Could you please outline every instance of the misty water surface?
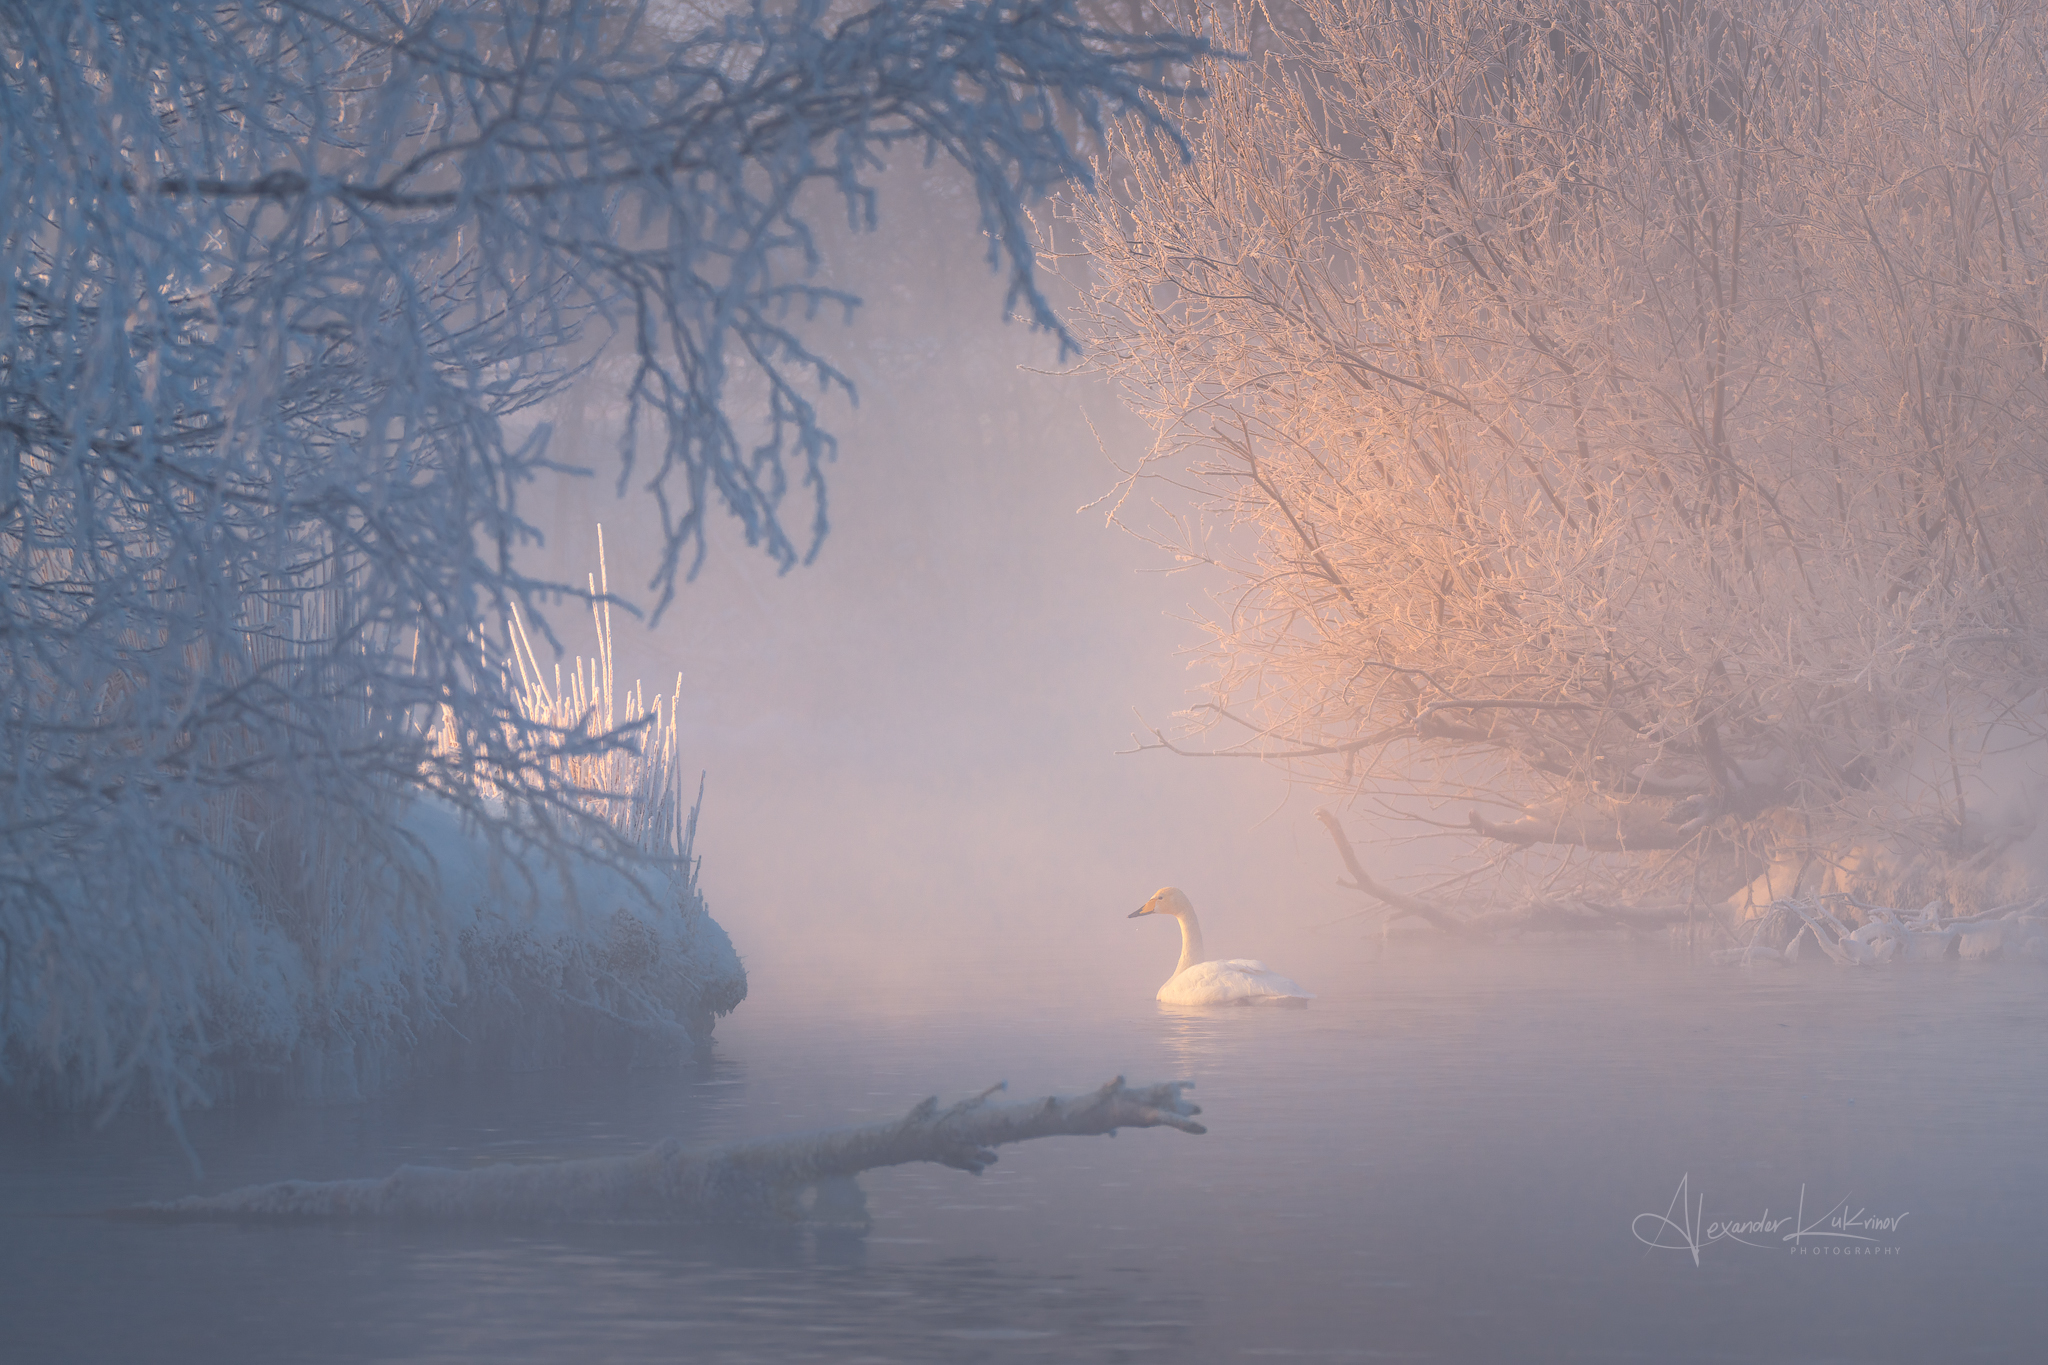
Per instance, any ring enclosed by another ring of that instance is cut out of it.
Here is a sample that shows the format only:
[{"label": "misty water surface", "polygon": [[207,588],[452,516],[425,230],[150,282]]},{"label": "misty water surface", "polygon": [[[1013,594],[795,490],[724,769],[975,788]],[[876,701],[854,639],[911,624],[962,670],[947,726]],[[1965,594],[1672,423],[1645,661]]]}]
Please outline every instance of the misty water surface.
[{"label": "misty water surface", "polygon": [[[1197,1080],[1208,1136],[1153,1130],[1015,1146],[981,1179],[931,1166],[868,1174],[871,1231],[483,1228],[140,1226],[82,1216],[112,1205],[191,1193],[196,1185],[163,1129],[139,1117],[98,1133],[73,1122],[7,1128],[0,1303],[8,1360],[307,1361],[1230,1361],[1251,1359],[1915,1361],[2029,1358],[2040,1347],[2039,1287],[2048,1271],[2048,1061],[2035,1043],[2048,1019],[2048,979],[2035,963],[1929,964],[1884,972],[1713,968],[1661,945],[1523,943],[1462,950],[1400,940],[1341,964],[1282,962],[1325,993],[1310,1010],[1165,1011],[1140,994],[1094,999],[1050,979],[1017,981],[932,1009],[809,1009],[803,992],[763,989],[690,1070],[497,1078],[330,1110],[220,1109],[191,1120],[212,1191],[254,1181],[381,1174],[404,1162],[460,1166],[628,1151],[674,1132],[696,1143],[893,1116],[932,1090],[950,1098],[1006,1078],[1018,1096],[1093,1085],[1113,1074]],[[1709,1241],[1699,1252],[1645,1247],[1631,1225],[1656,1238],[1682,1176],[1708,1222],[1794,1215],[1804,1184],[1808,1224],[1835,1202],[1900,1222],[1857,1258]]]}]

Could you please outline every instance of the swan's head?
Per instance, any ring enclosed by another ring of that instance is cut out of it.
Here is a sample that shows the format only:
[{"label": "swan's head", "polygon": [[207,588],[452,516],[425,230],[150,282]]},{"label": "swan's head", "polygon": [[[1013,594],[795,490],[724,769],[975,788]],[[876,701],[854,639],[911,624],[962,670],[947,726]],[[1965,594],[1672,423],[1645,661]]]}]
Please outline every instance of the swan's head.
[{"label": "swan's head", "polygon": [[1126,918],[1133,918],[1149,914],[1183,915],[1192,913],[1192,904],[1180,889],[1173,887],[1162,887],[1143,905]]}]

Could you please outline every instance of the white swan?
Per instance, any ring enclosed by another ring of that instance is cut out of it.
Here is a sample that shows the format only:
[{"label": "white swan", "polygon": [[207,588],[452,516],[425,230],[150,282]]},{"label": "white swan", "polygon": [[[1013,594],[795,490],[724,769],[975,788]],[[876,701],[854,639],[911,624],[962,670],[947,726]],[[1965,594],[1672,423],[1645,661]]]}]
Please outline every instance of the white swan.
[{"label": "white swan", "polygon": [[1173,975],[1156,993],[1159,1002],[1176,1005],[1259,1004],[1305,1004],[1314,997],[1299,985],[1255,960],[1239,959],[1205,961],[1201,932],[1192,905],[1179,888],[1163,887],[1127,919],[1150,914],[1174,915],[1180,922],[1183,949]]}]

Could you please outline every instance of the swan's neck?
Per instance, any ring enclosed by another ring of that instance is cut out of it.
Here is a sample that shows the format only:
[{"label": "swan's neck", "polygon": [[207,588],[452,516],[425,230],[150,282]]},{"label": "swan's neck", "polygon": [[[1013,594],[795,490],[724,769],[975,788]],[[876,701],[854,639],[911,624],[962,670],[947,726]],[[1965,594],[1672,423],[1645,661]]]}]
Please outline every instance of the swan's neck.
[{"label": "swan's neck", "polygon": [[1175,969],[1176,976],[1190,967],[1206,961],[1200,927],[1192,910],[1177,915],[1182,935],[1183,945],[1181,956]]}]

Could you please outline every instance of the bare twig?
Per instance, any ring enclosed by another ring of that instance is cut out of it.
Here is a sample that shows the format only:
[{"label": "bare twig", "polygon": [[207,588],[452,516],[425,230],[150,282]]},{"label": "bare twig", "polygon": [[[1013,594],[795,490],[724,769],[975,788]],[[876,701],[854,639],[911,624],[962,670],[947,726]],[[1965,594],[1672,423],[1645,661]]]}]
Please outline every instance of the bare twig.
[{"label": "bare twig", "polygon": [[1684,907],[1621,907],[1590,900],[1545,900],[1524,907],[1481,913],[1460,913],[1384,887],[1366,875],[1335,813],[1321,807],[1314,813],[1330,833],[1352,878],[1338,883],[1381,901],[1400,915],[1416,916],[1452,934],[1519,932],[1581,932],[1624,928],[1641,930],[1665,928],[1692,918]]},{"label": "bare twig", "polygon": [[1383,887],[1369,876],[1358,862],[1355,851],[1335,814],[1326,807],[1316,809],[1315,815],[1331,835],[1350,874],[1352,881],[1339,883],[1380,901],[1399,913],[1423,919],[1444,931],[1456,934],[1465,932],[1466,926],[1460,918],[1423,900]]}]

